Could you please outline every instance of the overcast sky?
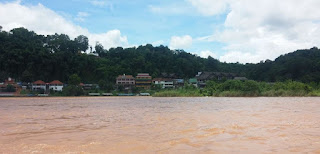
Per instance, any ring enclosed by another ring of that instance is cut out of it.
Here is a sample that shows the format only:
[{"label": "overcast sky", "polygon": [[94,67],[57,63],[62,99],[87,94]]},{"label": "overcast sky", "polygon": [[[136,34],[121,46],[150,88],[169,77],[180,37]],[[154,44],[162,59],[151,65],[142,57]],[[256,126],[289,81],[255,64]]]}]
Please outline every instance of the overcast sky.
[{"label": "overcast sky", "polygon": [[105,48],[122,46],[127,47],[142,45],[149,43],[156,46],[162,44],[172,49],[181,49],[205,57],[209,55],[223,62],[239,62],[244,63],[251,62],[255,63],[267,59],[273,60],[280,55],[300,49],[310,48],[316,46],[320,47],[320,0],[23,0],[19,1],[5,0],[0,0],[0,25],[7,31],[19,27],[24,27],[39,34],[46,34],[62,33],[67,34],[72,38],[82,34],[89,37],[90,44],[94,46],[96,42],[100,42]]}]

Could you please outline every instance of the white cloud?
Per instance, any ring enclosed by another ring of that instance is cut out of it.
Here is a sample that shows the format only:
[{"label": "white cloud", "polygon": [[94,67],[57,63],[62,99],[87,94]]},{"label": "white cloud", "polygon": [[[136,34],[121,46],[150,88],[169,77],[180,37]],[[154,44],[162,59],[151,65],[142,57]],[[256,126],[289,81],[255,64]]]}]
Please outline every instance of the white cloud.
[{"label": "white cloud", "polygon": [[169,46],[170,49],[185,49],[191,47],[192,43],[192,37],[188,35],[184,35],[186,36],[175,36],[171,37],[170,43]]},{"label": "white cloud", "polygon": [[225,12],[227,9],[229,0],[189,0],[187,1],[193,5],[200,13],[206,16],[218,15]]},{"label": "white cloud", "polygon": [[152,43],[150,43],[154,46],[159,46],[164,44],[165,42],[163,40],[159,40],[157,41],[156,41]]},{"label": "white cloud", "polygon": [[118,30],[111,30],[106,33],[98,34],[89,34],[89,43],[93,45],[94,44],[97,42],[101,43],[105,48],[116,47],[120,46],[124,47],[128,47],[132,46],[128,44],[128,41],[126,36],[122,36],[120,31]]},{"label": "white cloud", "polygon": [[222,56],[220,56],[220,61],[223,62],[250,62],[248,63],[252,62],[255,62],[257,59],[262,58],[257,55],[252,55],[251,53],[235,51],[230,51],[232,52],[228,52]]},{"label": "white cloud", "polygon": [[302,1],[290,0],[284,0],[280,1],[276,0],[219,0],[215,1],[207,0],[188,0],[195,7],[204,15],[215,15],[223,13],[227,13],[227,17],[224,24],[224,30],[215,33],[209,37],[202,37],[203,40],[221,42],[227,44],[224,48],[226,54],[220,57],[220,61],[235,62],[239,61],[243,63],[250,62],[258,62],[261,60],[270,59],[274,59],[280,55],[297,50],[298,49],[310,48],[314,46],[320,46],[318,39],[320,36],[320,11],[317,7],[320,6],[320,0],[306,0]]},{"label": "white cloud", "polygon": [[86,12],[78,12],[77,17],[74,19],[77,21],[79,21],[82,22],[86,20],[84,19],[90,15]]},{"label": "white cloud", "polygon": [[207,58],[210,56],[213,58],[217,58],[217,56],[214,52],[207,50],[203,51],[200,52],[200,57]]},{"label": "white cloud", "polygon": [[[118,47],[116,46],[129,47],[128,41],[126,36],[122,36],[120,30],[112,30],[105,33],[95,34],[90,32],[86,29],[74,24],[55,12],[51,10],[40,4],[36,5],[27,6],[21,5],[19,1],[18,2],[2,3],[0,1],[0,24],[3,28],[3,30],[8,31],[14,28],[23,27],[36,32],[36,33],[46,35],[50,35],[56,33],[61,33],[69,35],[72,39],[80,35],[86,35],[89,39],[89,44],[93,46],[95,45],[96,41],[100,42],[105,48]],[[87,13],[80,13],[80,15],[85,16]]]}]

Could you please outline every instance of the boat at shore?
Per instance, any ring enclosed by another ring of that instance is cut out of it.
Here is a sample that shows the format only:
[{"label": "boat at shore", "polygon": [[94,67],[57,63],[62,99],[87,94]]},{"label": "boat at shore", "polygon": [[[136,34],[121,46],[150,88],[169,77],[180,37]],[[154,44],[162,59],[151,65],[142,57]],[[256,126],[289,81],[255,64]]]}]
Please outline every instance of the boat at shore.
[{"label": "boat at shore", "polygon": [[136,96],[134,94],[130,93],[127,94],[123,93],[119,93],[116,95],[121,96]]}]

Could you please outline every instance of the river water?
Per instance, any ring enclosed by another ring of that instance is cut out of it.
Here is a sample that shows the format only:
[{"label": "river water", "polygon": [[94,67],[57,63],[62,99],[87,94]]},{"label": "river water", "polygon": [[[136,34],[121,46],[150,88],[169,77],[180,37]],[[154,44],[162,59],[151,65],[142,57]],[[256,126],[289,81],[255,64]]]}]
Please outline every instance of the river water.
[{"label": "river water", "polygon": [[0,153],[287,153],[294,152],[301,153],[305,152],[320,153],[320,98],[207,98],[164,98],[142,97],[89,97],[67,98],[0,98]]}]

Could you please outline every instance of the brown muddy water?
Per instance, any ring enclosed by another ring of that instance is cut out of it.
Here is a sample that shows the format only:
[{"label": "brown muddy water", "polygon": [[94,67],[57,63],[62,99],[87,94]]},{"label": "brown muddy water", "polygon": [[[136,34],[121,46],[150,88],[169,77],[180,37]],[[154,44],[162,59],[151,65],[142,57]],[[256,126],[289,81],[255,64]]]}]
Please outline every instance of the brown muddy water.
[{"label": "brown muddy water", "polygon": [[196,98],[163,98],[141,97],[81,97],[79,98],[0,98],[0,153],[288,153],[292,152],[303,153],[320,153],[320,98]]}]

